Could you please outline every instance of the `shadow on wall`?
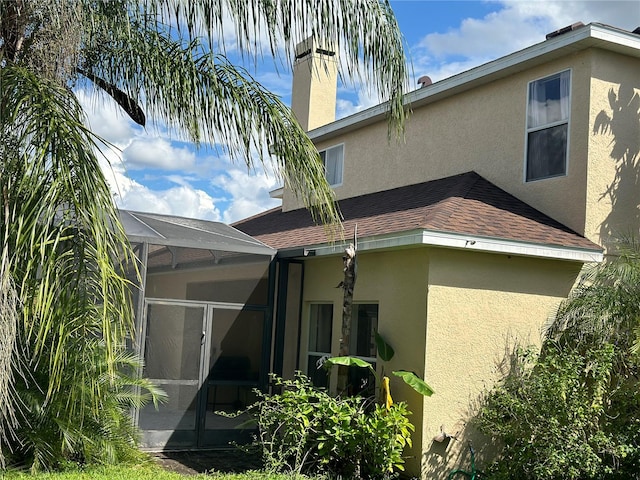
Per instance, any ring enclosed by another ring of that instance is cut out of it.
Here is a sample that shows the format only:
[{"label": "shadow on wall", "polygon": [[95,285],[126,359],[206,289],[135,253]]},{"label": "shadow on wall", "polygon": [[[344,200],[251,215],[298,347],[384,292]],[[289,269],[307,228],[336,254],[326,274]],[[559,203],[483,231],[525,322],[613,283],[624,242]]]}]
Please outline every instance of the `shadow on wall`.
[{"label": "shadow on wall", "polygon": [[[422,478],[439,478],[446,479],[449,473],[455,469],[462,469],[471,472],[471,456],[469,448],[470,443],[475,451],[475,465],[477,470],[485,470],[495,457],[497,450],[489,436],[481,434],[471,423],[461,423],[451,432],[444,432],[450,436],[438,435],[433,438],[429,449],[423,454],[425,459]],[[470,412],[468,417],[473,416]]]},{"label": "shadow on wall", "polygon": [[[501,352],[496,352],[494,359],[494,370],[496,374],[494,379],[486,381],[483,391],[475,397],[470,397],[466,409],[459,411],[458,424],[442,427],[441,434],[433,437],[430,447],[423,455],[422,478],[438,478],[446,479],[453,469],[471,470],[471,455],[469,449],[469,443],[473,446],[475,453],[475,466],[477,470],[486,472],[489,466],[497,457],[502,447],[498,439],[481,432],[478,428],[476,419],[480,413],[487,395],[497,383],[516,371],[519,365],[515,360],[519,348],[538,343],[528,338],[517,339],[512,333],[507,333],[504,338],[504,344]],[[453,478],[463,478],[457,476]]]},{"label": "shadow on wall", "polygon": [[[594,135],[612,134],[610,158],[616,163],[616,174],[614,180],[601,195],[600,200],[606,199],[610,200],[612,206],[611,211],[600,227],[600,241],[606,246],[610,247],[611,241],[617,238],[628,236],[633,233],[638,236],[638,227],[640,223],[640,159],[640,96],[631,85],[621,85],[617,91],[610,89],[608,95],[611,113],[604,111],[599,112],[595,120],[593,130]],[[630,216],[630,212],[635,212],[635,216]]]}]

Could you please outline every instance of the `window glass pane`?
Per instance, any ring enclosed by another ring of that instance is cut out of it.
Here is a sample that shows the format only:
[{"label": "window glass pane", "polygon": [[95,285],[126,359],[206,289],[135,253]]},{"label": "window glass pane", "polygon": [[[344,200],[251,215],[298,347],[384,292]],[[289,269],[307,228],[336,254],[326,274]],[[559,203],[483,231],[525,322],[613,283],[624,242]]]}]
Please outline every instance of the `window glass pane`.
[{"label": "window glass pane", "polygon": [[[375,396],[376,392],[376,379],[372,372],[367,368],[350,367],[348,373],[348,392],[350,395]],[[372,366],[375,371],[376,368],[376,364],[372,362]]]},{"label": "window glass pane", "polygon": [[378,312],[378,304],[357,304],[353,306],[351,325],[350,346],[350,353],[357,356],[372,357],[376,357],[375,332],[377,330]]},{"label": "window glass pane", "polygon": [[568,136],[568,125],[570,105],[570,71],[566,71],[529,83],[527,130],[527,148],[526,181],[534,180],[563,175],[567,174],[566,167]]},{"label": "window glass pane", "polygon": [[566,174],[567,138],[567,124],[563,124],[558,126],[529,133],[528,142],[528,156],[526,177],[527,181]]},{"label": "window glass pane", "polygon": [[570,79],[569,70],[531,83],[529,87],[529,108],[528,127],[533,128],[568,120],[569,86]]},{"label": "window glass pane", "polygon": [[343,146],[341,145],[320,152],[320,156],[325,166],[325,172],[327,180],[330,185],[338,185],[342,183],[343,161]]},{"label": "window glass pane", "polygon": [[324,387],[328,387],[328,373],[326,369],[322,368],[323,359],[331,354],[332,323],[333,317],[333,304],[311,304],[310,309],[309,336],[308,346],[307,369],[307,375],[315,386]]},{"label": "window glass pane", "polygon": [[309,355],[308,360],[307,375],[310,379],[313,385],[319,387],[328,387],[328,381],[329,377],[328,372],[325,368],[322,367],[325,357],[320,355]]},{"label": "window glass pane", "polygon": [[309,331],[309,338],[308,351],[315,352],[330,353],[331,349],[332,320],[333,310],[333,304],[311,304]]}]

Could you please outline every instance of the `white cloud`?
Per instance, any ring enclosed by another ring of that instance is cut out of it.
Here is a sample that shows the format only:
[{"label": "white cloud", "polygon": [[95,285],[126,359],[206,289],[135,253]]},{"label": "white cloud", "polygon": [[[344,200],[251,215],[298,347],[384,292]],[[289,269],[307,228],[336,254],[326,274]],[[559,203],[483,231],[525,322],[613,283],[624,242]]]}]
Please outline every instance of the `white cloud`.
[{"label": "white cloud", "polygon": [[115,180],[118,186],[114,190],[114,197],[119,208],[140,211],[219,221],[221,217],[220,211],[216,206],[213,198],[206,192],[192,187],[186,183],[164,190],[153,190],[120,173],[116,173]]},{"label": "white cloud", "polygon": [[380,100],[377,94],[372,92],[368,92],[362,89],[358,89],[350,98],[342,97],[337,97],[336,112],[336,118],[339,119],[356,113],[360,111],[376,105],[380,103]]},{"label": "white cloud", "polygon": [[[111,188],[117,206],[124,209],[173,215],[230,223],[279,205],[281,201],[270,198],[269,192],[281,185],[273,172],[271,166],[257,167],[255,172],[251,172],[217,158],[216,165],[223,168],[211,179],[211,190],[193,187],[192,182],[201,182],[203,178],[195,174],[185,175],[178,173],[163,176],[162,179],[176,185],[162,189],[154,189],[150,182],[142,183],[131,178],[127,173],[126,167],[121,158],[121,153],[116,150],[105,150],[101,163],[103,171]],[[223,192],[220,199],[211,193],[214,189]]]},{"label": "white cloud", "polygon": [[416,76],[429,75],[433,81],[440,80],[537,43],[544,41],[546,34],[563,27],[580,21],[584,23],[599,22],[630,30],[636,27],[640,17],[640,1],[575,1],[561,0],[545,1],[505,0],[494,3],[502,7],[482,18],[468,18],[463,20],[459,26],[451,28],[444,32],[434,32],[423,37],[419,43],[412,48],[412,55]]},{"label": "white cloud", "polygon": [[492,13],[481,19],[466,18],[460,26],[445,33],[432,33],[423,38],[417,48],[425,48],[436,60],[452,56],[474,57],[483,58],[505,54],[525,47],[542,40],[537,17],[529,17],[523,20],[515,11],[507,9]]},{"label": "white cloud", "polygon": [[274,176],[261,171],[251,173],[238,169],[232,169],[212,179],[215,186],[224,189],[230,197],[230,204],[225,210],[222,218],[225,223],[230,223],[280,205],[280,200],[270,198],[269,192],[281,186]]},{"label": "white cloud", "polygon": [[279,205],[281,201],[270,198],[269,192],[279,186],[277,180],[263,173],[250,174],[234,168],[218,175],[211,181],[212,185],[225,191],[223,198],[213,198],[210,193],[192,186],[186,177],[172,176],[166,178],[176,183],[176,187],[160,190],[155,190],[132,179],[115,168],[111,177],[112,190],[118,207],[132,210],[181,216],[230,223]]},{"label": "white cloud", "polygon": [[185,147],[176,147],[169,140],[159,137],[150,137],[137,137],[131,140],[130,144],[123,150],[123,158],[127,166],[132,169],[153,168],[168,170],[176,170],[189,171],[193,170],[196,164],[196,156],[194,152]]},{"label": "white cloud", "polygon": [[513,11],[522,18],[530,18],[543,11],[553,29],[544,33],[548,33],[554,30],[580,21],[586,24],[594,22],[606,24],[628,30],[632,30],[640,25],[640,3],[636,0],[582,0],[578,1],[564,0],[555,0],[551,1],[545,0],[530,1],[520,0],[505,0],[500,2]]}]

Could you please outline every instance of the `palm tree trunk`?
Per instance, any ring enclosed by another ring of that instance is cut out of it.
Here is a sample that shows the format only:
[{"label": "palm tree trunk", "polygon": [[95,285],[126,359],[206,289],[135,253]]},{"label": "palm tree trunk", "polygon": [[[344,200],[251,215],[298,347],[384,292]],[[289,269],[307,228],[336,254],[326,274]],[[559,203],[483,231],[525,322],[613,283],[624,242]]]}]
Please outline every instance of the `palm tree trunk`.
[{"label": "palm tree trunk", "polygon": [[13,0],[5,4],[5,9],[0,20],[0,33],[1,37],[4,41],[4,45],[0,48],[0,61],[3,57],[10,62],[15,62],[18,55],[22,48],[24,40],[24,29],[26,25],[26,20],[25,6],[23,0]]},{"label": "palm tree trunk", "polygon": [[[346,356],[350,354],[349,350],[351,329],[352,308],[354,288],[357,276],[357,224],[354,231],[354,241],[345,249],[345,253],[343,257],[344,269],[344,279],[341,283],[344,292],[343,301],[343,309],[339,356]],[[348,367],[340,366],[338,370],[338,391],[344,391],[347,387]]]}]

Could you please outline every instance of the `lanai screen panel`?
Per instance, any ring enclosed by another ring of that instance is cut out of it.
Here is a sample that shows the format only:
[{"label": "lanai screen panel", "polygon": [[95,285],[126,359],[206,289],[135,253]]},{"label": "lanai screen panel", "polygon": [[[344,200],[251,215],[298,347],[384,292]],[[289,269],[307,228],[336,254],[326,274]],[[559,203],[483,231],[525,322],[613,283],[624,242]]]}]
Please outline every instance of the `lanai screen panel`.
[{"label": "lanai screen panel", "polygon": [[[156,409],[153,405],[148,405],[139,413],[139,427],[143,430],[171,431],[177,433],[173,435],[174,443],[185,446],[196,443],[198,391],[201,387],[200,376],[201,354],[200,345],[204,319],[204,308],[179,305],[152,304],[148,306],[145,340],[145,359],[144,376],[151,379],[167,393],[168,399]],[[180,441],[174,442],[179,437]]]},{"label": "lanai screen panel", "polygon": [[271,322],[269,308],[269,266],[276,251],[225,224],[160,215],[120,212],[129,239],[145,247],[139,248],[144,274],[144,322],[140,347],[145,359],[145,377],[152,379],[167,392],[169,399],[157,410],[151,406],[139,411],[138,423],[143,432],[143,444],[151,448],[225,446],[229,440],[235,440],[236,426],[214,412],[222,410],[232,411],[253,401],[252,389],[264,382],[269,366]]}]

